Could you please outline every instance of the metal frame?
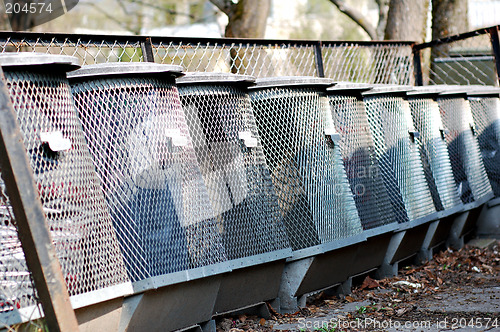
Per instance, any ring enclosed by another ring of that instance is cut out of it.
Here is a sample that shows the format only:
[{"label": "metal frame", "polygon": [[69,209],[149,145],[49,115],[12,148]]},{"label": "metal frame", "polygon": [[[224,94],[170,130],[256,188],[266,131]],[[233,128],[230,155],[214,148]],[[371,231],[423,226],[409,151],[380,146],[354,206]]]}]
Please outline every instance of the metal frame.
[{"label": "metal frame", "polygon": [[363,47],[390,46],[400,46],[412,48],[416,43],[405,41],[348,41],[292,40],[270,39],[217,38],[170,37],[115,35],[107,35],[97,34],[93,35],[81,34],[51,33],[8,32],[0,32],[0,43],[12,42],[18,47],[31,47],[35,46],[50,47],[80,47],[85,48],[91,45],[103,47],[133,47],[141,50],[140,60],[144,62],[155,62],[155,46],[168,44],[181,47],[189,47],[200,44],[213,46],[217,48],[240,46],[263,46],[278,49],[287,49],[304,46],[310,47],[314,55],[314,71],[316,77],[325,77],[325,59],[324,50],[332,47],[355,46]]},{"label": "metal frame", "polygon": [[27,157],[21,134],[5,83],[2,72],[0,71],[2,79],[0,86],[0,162],[2,173],[15,216],[20,240],[24,251],[27,265],[32,274],[45,315],[45,319],[50,331],[79,331],[78,325],[75,314],[71,306],[68,292],[47,225],[32,172]]},{"label": "metal frame", "polygon": [[445,37],[428,42],[419,44],[412,45],[414,61],[414,65],[415,85],[420,86],[424,85],[423,77],[421,53],[423,50],[437,46],[467,39],[487,34],[489,35],[494,59],[498,83],[500,84],[500,47],[499,30],[500,26],[493,26],[491,27],[483,28],[464,33]]}]

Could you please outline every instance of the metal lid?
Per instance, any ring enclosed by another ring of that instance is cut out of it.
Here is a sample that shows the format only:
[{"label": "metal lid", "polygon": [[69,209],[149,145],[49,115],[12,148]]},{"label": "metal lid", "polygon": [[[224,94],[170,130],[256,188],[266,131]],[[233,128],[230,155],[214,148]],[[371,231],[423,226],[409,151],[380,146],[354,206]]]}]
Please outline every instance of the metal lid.
[{"label": "metal lid", "polygon": [[366,83],[344,82],[338,82],[333,86],[328,88],[326,92],[333,93],[338,93],[338,92],[354,94],[360,94],[373,88],[374,86],[375,85]]},{"label": "metal lid", "polygon": [[325,88],[329,87],[335,84],[334,80],[326,78],[322,78],[307,76],[285,76],[281,77],[277,77],[259,78],[255,81],[256,84],[249,89],[257,89],[278,87],[305,86],[316,86],[320,87]]},{"label": "metal lid", "polygon": [[410,91],[414,88],[413,86],[405,85],[401,85],[379,84],[375,84],[372,89],[368,90],[364,92],[363,93],[364,96],[372,95],[387,94],[395,94],[402,95],[406,94],[406,92]]},{"label": "metal lid", "polygon": [[75,70],[81,67],[78,58],[72,56],[62,55],[56,55],[41,53],[22,52],[20,53],[6,53],[0,54],[0,65],[4,70],[8,70],[11,68],[16,68],[28,66],[42,66],[37,69],[43,68],[46,66],[55,66],[59,67],[65,71]]},{"label": "metal lid", "polygon": [[185,76],[181,77],[176,80],[176,83],[180,85],[187,84],[199,84],[214,83],[239,84],[250,85],[255,82],[255,77],[247,75],[233,74],[229,73],[215,72],[188,72]]},{"label": "metal lid", "polygon": [[170,76],[178,77],[183,75],[183,70],[182,66],[175,65],[159,64],[147,62],[119,62],[115,63],[106,63],[91,65],[87,65],[78,70],[68,73],[67,77],[71,79],[84,78],[89,78],[103,76],[137,75],[146,74],[170,74]]},{"label": "metal lid", "polygon": [[467,92],[467,95],[473,97],[499,97],[500,95],[500,89],[499,87],[491,86],[471,85],[473,86],[469,86],[469,88]]},{"label": "metal lid", "polygon": [[420,97],[426,97],[433,98],[437,96],[443,91],[439,86],[433,86],[435,85],[431,86],[416,86],[411,90],[406,93],[408,97],[412,98],[413,97],[417,98]]},{"label": "metal lid", "polygon": [[439,96],[454,96],[452,95],[461,96],[466,96],[467,94],[468,88],[467,86],[453,85],[436,85],[436,88],[440,90]]}]

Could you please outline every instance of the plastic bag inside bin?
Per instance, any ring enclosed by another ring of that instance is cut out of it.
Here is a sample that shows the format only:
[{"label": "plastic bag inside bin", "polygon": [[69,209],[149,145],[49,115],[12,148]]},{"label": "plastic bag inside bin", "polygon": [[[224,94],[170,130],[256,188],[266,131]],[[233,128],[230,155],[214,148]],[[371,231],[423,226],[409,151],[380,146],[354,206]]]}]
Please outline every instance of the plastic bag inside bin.
[{"label": "plastic bag inside bin", "polygon": [[[73,101],[69,84],[65,74],[69,66],[75,68],[76,58],[61,56],[30,54],[0,56],[0,64],[3,68],[6,83],[17,118],[27,153],[58,259],[71,296],[99,290],[128,282],[128,278],[116,235],[97,175],[87,145]],[[9,211],[8,202],[0,208]],[[20,275],[28,271],[17,271]]]},{"label": "plastic bag inside bin", "polygon": [[221,242],[221,237],[195,155],[177,90],[173,84],[173,77],[166,73],[161,77],[142,72],[140,67],[132,76],[125,73],[110,77],[98,74],[83,79],[74,78],[72,84],[73,92],[93,158],[105,189],[105,193],[125,257],[129,273],[135,282],[146,278],[204,266],[224,261],[226,257]]},{"label": "plastic bag inside bin", "polygon": [[345,91],[342,84],[329,89],[329,101],[334,122],[341,138],[339,143],[346,171],[354,197],[360,218],[364,229],[369,229],[391,223],[396,221],[387,190],[383,182],[381,167],[376,157],[375,147],[369,125],[365,107],[360,95],[362,89],[357,91],[352,87]]},{"label": "plastic bag inside bin", "polygon": [[449,133],[446,137],[447,145],[456,185],[461,199],[463,203],[471,203],[492,192],[491,186],[485,170],[477,138],[477,133],[473,119],[469,102],[465,98],[465,94],[458,93],[453,95],[448,94],[440,96],[437,100],[439,104],[441,117],[444,125],[449,129]]},{"label": "plastic bag inside bin", "polygon": [[343,165],[338,143],[333,142],[329,134],[333,129],[333,121],[324,91],[332,82],[323,82],[323,87],[312,87],[305,84],[292,86],[287,84],[297,78],[273,78],[282,86],[274,87],[274,82],[268,84],[264,78],[261,82],[263,86],[250,90],[252,105],[255,111],[257,125],[261,136],[264,153],[271,172],[273,182],[278,194],[281,213],[284,219],[289,239],[293,249],[298,250],[330,242],[358,234],[363,231]]},{"label": "plastic bag inside bin", "polygon": [[[198,73],[192,75],[202,80],[196,83],[179,83],[179,90],[199,164],[222,232],[224,246],[229,259],[235,259],[272,252],[289,247],[283,225],[278,210],[276,194],[272,184],[266,162],[264,158],[249,99],[244,86],[217,80],[210,82],[213,78]],[[227,75],[229,80],[241,75]],[[253,144],[247,143],[253,140]]]},{"label": "plastic bag inside bin", "polygon": [[398,222],[405,222],[428,216],[436,212],[429,188],[425,177],[418,146],[419,135],[411,134],[416,132],[414,127],[408,102],[398,93],[390,91],[385,92],[383,86],[380,91],[372,95],[365,95],[364,99],[369,119],[370,130],[373,134],[375,143],[377,156],[381,169],[386,187]]},{"label": "plastic bag inside bin", "polygon": [[485,168],[493,190],[496,197],[500,197],[500,100],[498,96],[491,95],[479,96],[479,91],[468,98],[477,132],[477,136]]},{"label": "plastic bag inside bin", "polygon": [[448,130],[443,124],[440,115],[439,106],[432,96],[425,95],[425,90],[418,95],[416,90],[413,94],[409,93],[408,100],[412,112],[412,116],[417,130],[421,133],[420,144],[420,152],[425,173],[433,198],[435,206],[438,211],[449,209],[462,204],[457,192],[449,156],[446,143],[446,137]]}]

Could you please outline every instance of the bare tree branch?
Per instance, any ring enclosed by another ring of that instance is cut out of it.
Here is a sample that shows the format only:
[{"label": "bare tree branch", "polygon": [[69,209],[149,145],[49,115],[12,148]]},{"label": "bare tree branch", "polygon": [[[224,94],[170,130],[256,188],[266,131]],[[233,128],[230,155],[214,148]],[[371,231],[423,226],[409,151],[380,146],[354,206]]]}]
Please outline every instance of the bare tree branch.
[{"label": "bare tree branch", "polygon": [[232,10],[234,5],[231,0],[210,0],[210,2],[216,6],[220,10],[224,13],[229,16]]},{"label": "bare tree branch", "polygon": [[159,5],[157,5],[143,1],[139,0],[129,0],[130,3],[137,3],[137,4],[156,9],[166,12],[169,14],[173,15],[186,16],[190,18],[194,19],[194,16],[188,13],[184,13],[171,10],[163,7]]},{"label": "bare tree branch", "polygon": [[328,0],[332,3],[343,13],[349,17],[355,22],[369,35],[372,40],[378,39],[377,33],[375,29],[360,12],[346,4],[343,0]]},{"label": "bare tree branch", "polygon": [[384,36],[385,29],[387,24],[388,11],[389,7],[389,0],[376,0],[379,10],[379,18],[376,29],[379,39],[382,39],[382,36]]},{"label": "bare tree branch", "polygon": [[132,33],[136,33],[133,28],[132,30],[128,25],[123,22],[123,20],[120,20],[111,15],[106,12],[101,8],[97,5],[93,3],[88,3],[86,2],[81,4],[86,5],[92,7],[96,9],[107,18],[115,23],[123,29],[128,31]]}]

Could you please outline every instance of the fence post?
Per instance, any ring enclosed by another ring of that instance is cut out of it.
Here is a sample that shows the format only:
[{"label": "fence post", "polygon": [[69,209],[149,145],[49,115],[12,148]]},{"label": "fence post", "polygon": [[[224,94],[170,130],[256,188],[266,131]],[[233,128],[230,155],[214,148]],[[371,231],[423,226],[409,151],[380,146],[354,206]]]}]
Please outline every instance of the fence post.
[{"label": "fence post", "polygon": [[0,165],[8,196],[13,209],[19,236],[25,256],[26,263],[33,276],[34,282],[45,316],[45,320],[50,331],[78,331],[78,325],[75,314],[72,308],[66,286],[45,219],[43,210],[24,146],[22,137],[4,80],[3,73],[0,69],[0,125]]},{"label": "fence post", "polygon": [[418,86],[423,86],[423,78],[421,58],[421,54],[420,49],[416,49],[416,44],[413,44],[412,47],[413,59],[414,69],[414,73],[415,85]]},{"label": "fence post", "polygon": [[150,37],[146,37],[145,40],[144,40],[140,42],[142,51],[143,57],[144,62],[155,62],[154,57],[151,39]]},{"label": "fence post", "polygon": [[315,49],[314,47],[315,56],[316,70],[318,74],[318,77],[325,77],[324,70],[323,58],[322,53],[322,43],[323,42],[319,41],[315,43]]},{"label": "fence post", "polygon": [[495,26],[488,29],[489,31],[490,39],[492,46],[492,50],[494,55],[496,68],[497,75],[497,79],[500,84],[500,43],[498,31],[498,26]]}]

